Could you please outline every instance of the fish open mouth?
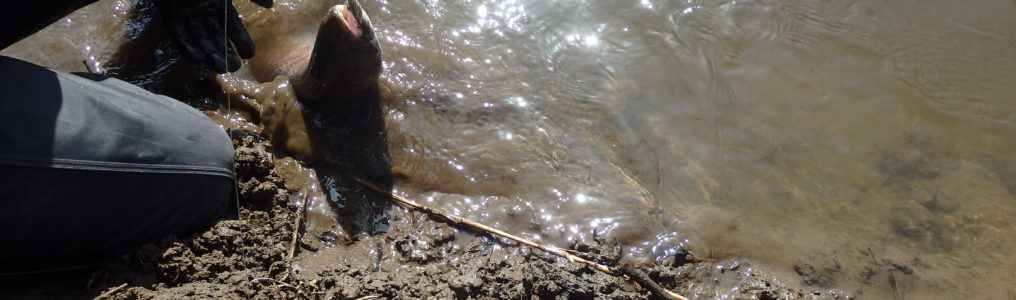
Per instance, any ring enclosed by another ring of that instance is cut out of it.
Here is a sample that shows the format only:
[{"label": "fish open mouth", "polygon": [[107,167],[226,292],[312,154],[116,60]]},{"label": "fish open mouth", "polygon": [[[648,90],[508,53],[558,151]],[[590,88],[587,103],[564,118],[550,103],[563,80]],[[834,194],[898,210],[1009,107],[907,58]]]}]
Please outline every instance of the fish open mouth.
[{"label": "fish open mouth", "polygon": [[356,0],[348,0],[346,4],[333,6],[321,23],[307,69],[295,85],[297,94],[306,100],[312,101],[327,98],[338,100],[364,90],[376,84],[382,68],[380,46],[375,37],[370,20]]},{"label": "fish open mouth", "polygon": [[374,30],[371,24],[371,20],[364,10],[356,0],[347,0],[345,4],[334,5],[330,8],[321,23],[321,32],[327,31],[336,38],[342,38],[370,43],[374,41]]},{"label": "fish open mouth", "polygon": [[368,41],[372,38],[371,26],[369,18],[364,13],[357,1],[353,0],[349,0],[346,4],[337,5],[331,8],[323,23],[329,24],[333,24],[340,34],[347,36],[353,39]]},{"label": "fish open mouth", "polygon": [[346,28],[355,38],[360,39],[362,38],[362,32],[355,16],[348,10],[343,7],[340,8],[338,13],[341,14],[341,19],[342,23]]}]

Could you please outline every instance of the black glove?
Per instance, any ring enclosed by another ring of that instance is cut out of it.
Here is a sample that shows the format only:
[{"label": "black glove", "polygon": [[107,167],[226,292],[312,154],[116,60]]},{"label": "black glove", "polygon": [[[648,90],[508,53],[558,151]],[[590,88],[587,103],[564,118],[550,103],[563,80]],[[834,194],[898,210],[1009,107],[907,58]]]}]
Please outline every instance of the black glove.
[{"label": "black glove", "polygon": [[[254,46],[251,38],[244,26],[231,0],[155,0],[155,4],[177,46],[186,57],[194,61],[205,63],[218,73],[223,73],[235,71],[240,68],[240,61],[237,56],[247,59],[254,55]],[[271,8],[273,0],[250,0],[264,8]],[[227,35],[231,44],[226,42]]]}]

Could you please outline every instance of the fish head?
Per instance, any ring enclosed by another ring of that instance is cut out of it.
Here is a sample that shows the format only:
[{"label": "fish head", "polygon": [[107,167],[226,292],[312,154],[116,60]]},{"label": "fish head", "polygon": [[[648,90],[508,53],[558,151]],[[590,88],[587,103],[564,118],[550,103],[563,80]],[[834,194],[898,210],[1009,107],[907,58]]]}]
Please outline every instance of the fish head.
[{"label": "fish head", "polygon": [[294,83],[294,88],[298,96],[304,101],[342,101],[375,86],[382,70],[381,49],[374,33],[370,19],[356,0],[350,0],[345,4],[337,5],[331,8],[321,22],[306,71]]}]

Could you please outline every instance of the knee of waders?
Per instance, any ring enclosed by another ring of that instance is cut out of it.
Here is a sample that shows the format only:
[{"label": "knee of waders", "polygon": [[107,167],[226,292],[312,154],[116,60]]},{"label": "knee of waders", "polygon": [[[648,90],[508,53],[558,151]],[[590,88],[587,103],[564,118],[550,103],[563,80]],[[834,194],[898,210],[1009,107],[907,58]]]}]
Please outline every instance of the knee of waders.
[{"label": "knee of waders", "polygon": [[81,76],[47,69],[15,59],[0,57],[0,140],[0,229],[0,266],[1,272],[50,269],[94,262],[121,249],[159,240],[170,234],[183,235],[206,228],[225,213],[234,178],[232,143],[225,131],[201,112],[176,100],[149,92],[120,80],[101,76]]}]

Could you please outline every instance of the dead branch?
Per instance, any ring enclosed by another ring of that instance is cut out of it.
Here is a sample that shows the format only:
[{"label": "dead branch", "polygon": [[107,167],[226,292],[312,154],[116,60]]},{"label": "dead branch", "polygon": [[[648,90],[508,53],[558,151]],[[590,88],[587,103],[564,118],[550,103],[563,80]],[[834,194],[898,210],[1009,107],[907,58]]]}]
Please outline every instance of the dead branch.
[{"label": "dead branch", "polygon": [[636,282],[641,286],[649,290],[653,294],[661,297],[673,299],[682,299],[687,300],[687,299],[662,287],[639,268],[630,264],[623,264],[620,270],[623,274],[627,275],[630,279]]}]

